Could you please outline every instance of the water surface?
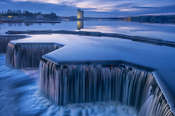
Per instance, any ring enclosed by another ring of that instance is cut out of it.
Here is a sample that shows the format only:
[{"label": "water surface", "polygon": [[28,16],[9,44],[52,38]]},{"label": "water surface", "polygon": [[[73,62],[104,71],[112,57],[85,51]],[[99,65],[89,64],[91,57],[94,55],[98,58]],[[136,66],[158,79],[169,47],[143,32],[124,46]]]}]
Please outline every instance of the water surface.
[{"label": "water surface", "polygon": [[75,104],[63,106],[58,106],[53,103],[46,98],[39,92],[38,81],[39,77],[39,73],[38,69],[32,69],[18,70],[10,68],[5,65],[5,56],[4,54],[0,54],[0,104],[1,102],[0,109],[0,115],[3,116],[136,116],[136,111],[135,109],[121,104],[116,102],[104,103],[95,103],[79,104]]},{"label": "water surface", "polygon": [[91,20],[89,21],[83,21],[85,22],[78,21],[80,22],[72,21],[66,22],[64,21],[60,23],[52,24],[47,23],[43,24],[42,23],[38,24],[37,23],[33,24],[23,24],[17,23],[19,24],[15,24],[9,23],[11,24],[4,23],[6,24],[0,24],[0,34],[3,34],[9,30],[14,30],[18,31],[23,30],[21,31],[28,30],[74,30],[89,31],[93,31],[109,33],[119,33],[129,35],[134,35],[147,37],[158,38],[168,40],[175,41],[175,25],[167,24],[154,24],[142,23],[132,22],[128,22],[113,20]]}]

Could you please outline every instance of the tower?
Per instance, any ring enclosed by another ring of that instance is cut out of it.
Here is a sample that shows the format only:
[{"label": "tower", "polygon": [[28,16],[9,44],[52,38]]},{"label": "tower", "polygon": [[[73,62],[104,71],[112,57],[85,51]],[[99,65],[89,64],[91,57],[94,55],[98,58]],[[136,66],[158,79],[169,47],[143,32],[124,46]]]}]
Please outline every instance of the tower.
[{"label": "tower", "polygon": [[84,18],[84,11],[80,9],[78,9],[77,14],[77,19],[79,20],[83,20]]}]

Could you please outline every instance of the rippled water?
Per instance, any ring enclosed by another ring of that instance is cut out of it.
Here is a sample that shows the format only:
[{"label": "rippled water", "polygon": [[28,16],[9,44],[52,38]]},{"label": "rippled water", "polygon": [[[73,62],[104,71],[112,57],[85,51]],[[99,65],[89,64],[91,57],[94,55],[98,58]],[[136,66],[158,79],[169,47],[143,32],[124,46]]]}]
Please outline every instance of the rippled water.
[{"label": "rippled water", "polygon": [[116,103],[113,102],[109,103],[95,103],[79,104],[75,104],[63,106],[58,106],[50,101],[42,95],[39,91],[38,85],[39,73],[38,69],[30,69],[20,70],[12,69],[6,66],[5,63],[5,54],[0,54],[0,104],[1,102],[0,109],[0,115],[3,116],[108,116],[106,115],[115,116],[136,116],[136,110],[130,107]]}]

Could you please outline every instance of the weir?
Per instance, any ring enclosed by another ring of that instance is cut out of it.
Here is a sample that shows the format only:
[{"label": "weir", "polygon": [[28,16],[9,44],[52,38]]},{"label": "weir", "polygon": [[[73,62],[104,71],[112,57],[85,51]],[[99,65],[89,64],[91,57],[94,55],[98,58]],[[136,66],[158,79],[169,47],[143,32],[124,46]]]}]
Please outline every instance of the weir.
[{"label": "weir", "polygon": [[41,30],[39,31],[31,30],[29,31],[9,31],[5,34],[32,34],[30,35],[35,34],[67,34],[83,36],[88,36],[105,37],[112,37],[117,38],[130,40],[144,43],[148,43],[156,45],[160,45],[165,46],[175,47],[175,42],[167,40],[155,38],[146,37],[138,36],[134,36],[128,35],[117,33],[108,33],[96,32],[80,31],[75,31],[59,30],[54,30],[56,31],[50,30]]},{"label": "weir", "polygon": [[10,42],[8,45],[7,49],[6,58],[6,64],[11,67],[18,68],[25,68],[38,67],[39,65],[40,60],[41,56],[52,51],[57,49],[63,46],[63,45],[55,43],[16,43]]},{"label": "weir", "polygon": [[7,49],[8,44],[11,40],[15,40],[24,38],[27,36],[21,35],[0,35],[0,47],[1,45],[0,49],[0,53],[5,53],[6,51],[6,47]]},{"label": "weir", "polygon": [[54,102],[59,105],[64,105],[78,103],[82,103],[107,102],[116,101],[126,105],[134,107],[138,112],[138,116],[174,116],[161,90],[156,82],[151,70],[147,70],[146,68],[142,68],[129,64],[118,62],[114,64],[89,63],[79,64],[60,64],[49,61],[43,58],[40,62],[40,69],[41,73],[40,80],[40,89],[48,98]]}]

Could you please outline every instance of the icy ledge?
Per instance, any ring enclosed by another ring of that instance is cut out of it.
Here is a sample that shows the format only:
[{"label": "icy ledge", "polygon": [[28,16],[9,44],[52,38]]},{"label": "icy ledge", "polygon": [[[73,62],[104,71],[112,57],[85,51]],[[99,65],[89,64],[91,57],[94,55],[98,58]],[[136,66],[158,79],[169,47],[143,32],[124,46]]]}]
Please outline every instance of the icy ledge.
[{"label": "icy ledge", "polygon": [[8,45],[7,49],[6,58],[6,64],[11,67],[18,68],[25,68],[38,67],[39,65],[40,59],[42,56],[43,55],[59,48],[63,46],[63,45],[56,43],[25,43],[20,43],[10,42]]}]

